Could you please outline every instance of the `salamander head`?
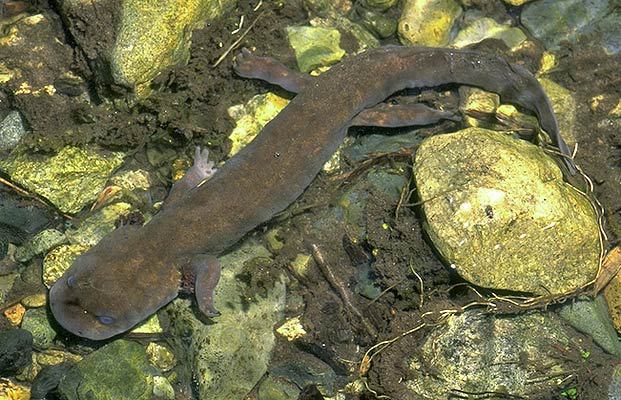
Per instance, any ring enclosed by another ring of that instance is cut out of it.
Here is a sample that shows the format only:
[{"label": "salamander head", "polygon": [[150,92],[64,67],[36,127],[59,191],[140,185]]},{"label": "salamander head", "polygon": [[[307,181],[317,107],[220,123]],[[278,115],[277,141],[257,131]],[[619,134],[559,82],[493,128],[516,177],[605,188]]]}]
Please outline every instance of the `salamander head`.
[{"label": "salamander head", "polygon": [[148,264],[141,259],[121,257],[113,251],[107,254],[96,247],[77,258],[73,265],[50,289],[49,300],[52,313],[61,326],[75,335],[94,340],[103,340],[122,333],[130,329],[153,313],[159,308],[174,298],[177,293],[178,283],[155,285],[151,286],[153,277],[148,276],[149,271]]}]

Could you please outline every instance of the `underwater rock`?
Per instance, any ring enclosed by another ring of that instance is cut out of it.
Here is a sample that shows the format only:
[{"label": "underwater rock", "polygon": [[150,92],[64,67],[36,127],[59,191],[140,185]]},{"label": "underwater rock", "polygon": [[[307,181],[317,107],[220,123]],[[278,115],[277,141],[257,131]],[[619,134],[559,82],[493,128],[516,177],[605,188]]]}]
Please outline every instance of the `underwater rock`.
[{"label": "underwater rock", "polygon": [[[533,393],[542,393],[557,388],[557,381],[554,377],[554,371],[563,371],[563,361],[558,361],[562,354],[571,347],[571,341],[558,317],[552,314],[531,314],[508,317],[496,317],[471,311],[451,317],[448,322],[435,329],[425,338],[421,348],[409,355],[403,355],[409,362],[410,374],[403,380],[402,385],[416,395],[426,398],[440,399],[451,398],[452,390],[460,390],[471,393],[506,393],[527,398]],[[551,374],[549,379],[535,380],[531,377],[541,375],[540,366],[546,365],[546,373]]]},{"label": "underwater rock", "polygon": [[21,262],[25,262],[36,256],[48,251],[48,250],[61,244],[67,240],[65,234],[55,229],[47,229],[40,232],[33,237],[26,243],[24,245],[17,248],[15,254],[15,259]]},{"label": "underwater rock", "polygon": [[82,221],[77,227],[66,231],[67,238],[74,244],[78,244],[91,247],[95,245],[104,237],[115,229],[117,221],[128,214],[132,210],[132,206],[127,203],[120,202],[106,206]]},{"label": "underwater rock", "polygon": [[[170,319],[171,344],[176,350],[180,363],[192,363],[185,368],[194,370],[194,379],[198,386],[199,400],[242,398],[254,387],[267,370],[271,352],[275,344],[274,325],[283,318],[285,302],[285,276],[279,273],[274,272],[271,283],[265,283],[261,289],[262,294],[249,292],[248,283],[239,277],[255,271],[244,272],[245,264],[259,257],[269,257],[269,252],[252,240],[246,240],[232,252],[219,259],[223,267],[221,279],[215,293],[215,306],[222,314],[217,319],[217,323],[208,325],[200,321],[190,307],[188,300],[176,299],[162,311]],[[188,356],[179,355],[186,351]]]},{"label": "underwater rock", "polygon": [[24,153],[14,153],[4,160],[0,160],[0,169],[4,170],[10,176],[12,180],[33,192],[45,197],[62,211],[68,213],[77,213],[87,204],[95,200],[111,173],[120,166],[125,154],[118,152],[101,152],[94,149],[66,146],[53,156]]},{"label": "underwater rock", "polygon": [[254,139],[254,138],[268,122],[274,118],[290,101],[273,93],[268,93],[256,95],[245,104],[232,106],[227,111],[230,117],[234,120],[236,125],[229,137],[231,141],[231,149],[228,155],[230,158]]},{"label": "underwater rock", "polygon": [[149,364],[145,350],[142,346],[134,342],[123,340],[116,340],[85,356],[82,360],[72,367],[62,379],[58,387],[58,391],[65,400],[77,400],[87,398],[93,400],[151,400],[153,392],[153,379],[157,372],[155,368]]},{"label": "underwater rock", "polygon": [[72,366],[72,363],[59,363],[61,364],[45,366],[41,369],[32,382],[31,389],[31,400],[45,400],[50,392],[57,388],[60,382]]},{"label": "underwater rock", "polygon": [[589,34],[595,34],[600,38],[599,42],[609,54],[616,54],[621,48],[619,36],[621,35],[621,12],[615,9],[616,2],[607,0],[593,0],[586,2],[582,0],[541,0],[526,5],[521,14],[521,22],[531,33],[535,37],[543,42],[548,50],[557,50],[561,41],[566,40],[574,42],[582,36]]},{"label": "underwater rock", "polygon": [[77,244],[71,244],[67,245],[61,245],[54,248],[45,255],[43,262],[43,282],[49,289],[55,281],[69,268],[78,256],[90,248],[89,246]]},{"label": "underwater rock", "polygon": [[445,46],[450,42],[451,30],[455,21],[459,18],[462,12],[461,6],[453,0],[406,0],[403,7],[403,11],[398,23],[398,32],[401,42],[406,45],[410,45],[435,46],[440,47]]},{"label": "underwater rock", "polygon": [[579,331],[589,335],[599,346],[609,353],[617,356],[621,356],[621,344],[614,327],[605,301],[602,295],[593,299],[586,297],[582,297],[562,306],[558,311],[560,316],[569,322],[569,324]]},{"label": "underwater rock", "polygon": [[338,62],[345,55],[345,51],[340,48],[340,44],[341,34],[337,29],[321,27],[305,26],[286,27],[287,35],[290,45],[294,50],[297,62],[298,68],[301,72],[309,72],[319,67],[328,66]]},{"label": "underwater rock", "polygon": [[0,381],[0,398],[4,399],[17,400],[31,400],[30,391],[28,387],[23,385],[19,384],[7,379],[1,378]]},{"label": "underwater rock", "polygon": [[561,294],[580,287],[593,279],[598,270],[600,246],[599,229],[595,212],[585,196],[563,180],[561,170],[542,149],[526,141],[513,139],[501,133],[478,128],[469,128],[455,133],[434,136],[423,141],[416,154],[414,175],[426,221],[426,230],[435,246],[447,263],[468,281],[484,287],[542,294]]},{"label": "underwater rock", "polygon": [[21,328],[27,330],[32,334],[34,345],[41,349],[45,349],[49,347],[56,336],[56,332],[52,327],[48,318],[48,314],[45,308],[41,307],[41,308],[30,309],[26,311],[22,321]]},{"label": "underwater rock", "polygon": [[387,38],[391,36],[396,32],[397,26],[396,20],[380,12],[359,8],[357,12],[360,15],[362,24],[377,36],[381,38]]},{"label": "underwater rock", "polygon": [[0,331],[0,376],[8,376],[18,372],[29,364],[31,360],[33,341],[33,336],[28,330],[22,329],[11,329],[4,331]]},{"label": "underwater rock", "polygon": [[492,38],[501,40],[510,48],[514,48],[527,39],[525,34],[519,28],[504,24],[500,24],[493,19],[486,17],[482,17],[473,20],[462,29],[458,33],[455,38],[451,41],[451,45],[460,48],[483,41],[485,39]]},{"label": "underwater rock", "polygon": [[24,124],[18,111],[11,111],[0,123],[0,152],[9,151],[15,147],[26,133]]},{"label": "underwater rock", "polygon": [[[115,83],[132,89],[139,98],[148,97],[150,90],[149,82],[165,69],[188,61],[192,30],[202,27],[206,21],[217,18],[236,4],[236,0],[193,0],[180,2],[175,0],[154,1],[146,0],[105,0],[94,3],[77,0],[65,0],[60,2],[60,11],[67,22],[68,29],[78,46],[87,56],[90,66],[97,73],[99,81],[104,81],[111,77],[113,82],[103,82],[107,84]],[[109,28],[116,25],[116,29]]]},{"label": "underwater rock", "polygon": [[173,369],[177,363],[177,361],[173,353],[166,346],[153,342],[152,342],[147,345],[146,351],[150,362],[162,371],[165,372],[169,371]]}]

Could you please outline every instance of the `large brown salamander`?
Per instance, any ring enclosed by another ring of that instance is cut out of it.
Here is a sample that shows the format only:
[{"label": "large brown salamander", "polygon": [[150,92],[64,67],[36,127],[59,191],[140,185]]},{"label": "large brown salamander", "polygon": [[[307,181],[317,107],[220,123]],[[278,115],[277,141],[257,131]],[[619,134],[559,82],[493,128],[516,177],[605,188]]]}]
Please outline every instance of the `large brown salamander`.
[{"label": "large brown salamander", "polygon": [[300,92],[260,133],[252,142],[230,159],[202,185],[197,184],[211,172],[204,153],[198,152],[194,167],[185,179],[174,187],[170,197],[159,212],[144,226],[131,225],[118,228],[77,259],[50,290],[51,310],[59,323],[73,334],[96,340],[105,339],[130,329],[176,297],[182,278],[189,270],[195,277],[195,294],[200,310],[210,317],[218,314],[213,305],[213,290],[219,277],[219,267],[216,258],[248,232],[291,204],[308,186],[345,137],[348,126],[367,123],[388,126],[422,123],[451,117],[420,106],[391,106],[380,103],[390,95],[405,88],[431,87],[451,83],[471,85],[499,94],[503,101],[516,104],[537,114],[541,126],[564,155],[567,169],[573,174],[575,170],[568,147],[560,136],[555,116],[547,96],[534,76],[522,67],[510,63],[498,56],[466,50],[393,46],[374,49],[346,59],[314,79],[288,73],[281,65],[270,59],[253,56],[247,51],[238,56],[236,70],[241,76],[262,78]]}]

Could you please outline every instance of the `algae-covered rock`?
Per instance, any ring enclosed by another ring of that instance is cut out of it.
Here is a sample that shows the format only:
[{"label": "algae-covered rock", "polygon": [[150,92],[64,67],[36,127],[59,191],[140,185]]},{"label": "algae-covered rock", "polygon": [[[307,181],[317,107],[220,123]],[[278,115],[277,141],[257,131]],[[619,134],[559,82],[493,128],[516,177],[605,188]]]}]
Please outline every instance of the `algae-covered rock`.
[{"label": "algae-covered rock", "polygon": [[103,208],[82,221],[78,227],[67,230],[66,234],[72,243],[91,247],[95,245],[104,237],[115,229],[117,220],[126,215],[132,210],[132,206],[127,203],[120,202],[109,205]]},{"label": "algae-covered rock", "polygon": [[340,48],[340,42],[341,34],[337,29],[320,27],[304,26],[286,27],[287,36],[291,46],[294,50],[299,70],[303,72],[309,72],[316,68],[323,66],[328,66],[337,62],[345,55],[345,51]]},{"label": "algae-covered rock", "polygon": [[564,39],[573,42],[584,35],[599,31],[602,40],[601,44],[604,49],[611,54],[621,49],[618,36],[621,29],[621,13],[615,11],[615,4],[618,8],[618,2],[607,0],[539,0],[526,5],[521,14],[521,22],[531,33],[535,37],[543,42],[547,49],[552,50],[558,49],[560,44]]},{"label": "algae-covered rock", "polygon": [[143,0],[123,0],[122,18],[115,44],[112,50],[111,63],[112,74],[116,83],[135,88],[138,95],[145,94],[149,82],[165,68],[177,64],[187,62],[192,30],[204,24],[205,19],[212,19],[217,16],[225,9],[233,5],[236,1],[208,0],[192,0],[188,1],[170,0],[159,1]]},{"label": "algae-covered rock", "polygon": [[427,224],[427,231],[435,246],[449,264],[468,281],[480,286],[541,294],[559,294],[580,287],[593,279],[598,269],[600,248],[598,223],[591,205],[584,195],[563,181],[560,169],[539,147],[525,141],[515,140],[500,133],[478,128],[470,128],[459,132],[431,137],[422,143],[416,155],[415,178]]},{"label": "algae-covered rock", "polygon": [[89,148],[81,148],[66,146],[53,156],[23,153],[14,153],[4,160],[0,160],[0,168],[10,175],[11,179],[29,190],[46,198],[62,211],[68,213],[77,213],[87,204],[95,199],[103,187],[110,174],[121,165],[124,155],[119,152],[102,152]]},{"label": "algae-covered rock", "polygon": [[72,264],[79,255],[88,250],[89,246],[77,244],[71,244],[67,245],[61,245],[56,247],[47,253],[43,261],[43,283],[49,288]]},{"label": "algae-covered rock", "polygon": [[0,152],[12,150],[19,142],[26,132],[22,119],[18,111],[11,111],[0,123]]},{"label": "algae-covered rock", "polygon": [[58,386],[58,392],[67,400],[89,399],[94,400],[123,400],[127,399],[140,400],[151,400],[153,390],[153,380],[156,370],[148,362],[145,350],[142,346],[134,342],[123,340],[116,340],[85,356],[82,360],[69,370]]},{"label": "algae-covered rock", "polygon": [[244,105],[236,105],[231,107],[227,110],[230,117],[235,120],[236,125],[229,137],[232,143],[229,157],[233,156],[242,148],[253,140],[254,138],[268,122],[272,119],[288,104],[289,100],[272,93],[268,93],[255,96]]},{"label": "algae-covered rock", "polygon": [[403,11],[398,23],[398,33],[402,43],[408,45],[439,46],[445,46],[449,43],[452,26],[457,18],[461,15],[462,11],[461,7],[455,0],[406,0],[403,7]]},{"label": "algae-covered rock", "polygon": [[247,241],[233,252],[220,258],[223,267],[221,279],[215,293],[215,305],[223,315],[217,317],[217,323],[207,325],[198,320],[187,300],[177,299],[162,310],[171,320],[172,343],[187,353],[195,381],[198,385],[199,400],[243,398],[257,383],[266,371],[271,352],[275,344],[274,325],[283,318],[285,299],[285,284],[283,275],[275,273],[270,284],[266,283],[263,294],[248,294],[248,285],[239,277],[244,275],[245,263],[260,257],[268,257],[269,253],[265,248],[251,241]]},{"label": "algae-covered rock", "polygon": [[65,234],[55,229],[45,229],[37,234],[22,246],[16,249],[15,255],[15,259],[21,262],[25,262],[29,260],[33,257],[42,253],[66,241]]},{"label": "algae-covered rock", "polygon": [[548,377],[564,371],[563,365],[550,349],[566,349],[570,344],[570,340],[560,320],[552,314],[534,314],[503,318],[482,315],[475,312],[467,312],[461,315],[451,317],[447,324],[442,325],[426,336],[424,342],[419,351],[403,355],[409,361],[410,373],[401,383],[417,396],[411,398],[450,399],[451,390],[460,390],[471,393],[509,393],[513,396],[524,396],[556,389],[556,379],[532,379],[533,376],[541,376],[539,368],[545,364]]},{"label": "algae-covered rock", "polygon": [[37,308],[33,309],[27,310],[25,314],[21,325],[22,329],[29,331],[32,334],[34,345],[44,349],[49,347],[57,334],[50,324],[47,314],[46,308]]},{"label": "algae-covered rock", "polygon": [[[88,57],[88,61],[100,80],[104,81],[111,77],[114,83],[134,89],[139,98],[149,95],[149,83],[164,69],[177,64],[186,62],[189,57],[189,48],[193,30],[202,27],[206,21],[214,19],[235,6],[237,0],[165,0],[161,1],[141,0],[101,0],[95,3],[81,0],[62,0],[60,4],[60,12],[65,18],[68,28],[77,44]],[[117,29],[110,29],[111,25]]]},{"label": "algae-covered rock", "polygon": [[526,36],[521,29],[507,25],[498,23],[492,18],[485,17],[479,18],[472,21],[459,32],[451,44],[456,47],[461,48],[476,43],[480,42],[485,39],[492,38],[501,40],[510,48],[514,48],[526,40]]}]

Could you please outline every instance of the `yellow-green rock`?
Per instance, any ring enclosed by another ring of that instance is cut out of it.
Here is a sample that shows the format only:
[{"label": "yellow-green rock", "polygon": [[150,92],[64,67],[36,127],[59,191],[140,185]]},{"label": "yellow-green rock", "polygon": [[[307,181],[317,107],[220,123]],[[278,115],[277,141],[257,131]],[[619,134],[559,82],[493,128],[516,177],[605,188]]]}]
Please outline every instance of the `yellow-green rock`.
[{"label": "yellow-green rock", "polygon": [[493,124],[490,123],[500,103],[500,98],[498,94],[485,91],[476,87],[464,86],[460,86],[459,91],[460,98],[459,109],[464,116],[464,120],[468,126],[482,127],[489,127]]},{"label": "yellow-green rock", "polygon": [[169,371],[173,369],[177,363],[175,356],[169,348],[160,344],[154,342],[150,342],[147,346],[146,350],[149,362],[157,367],[161,370],[165,372]]},{"label": "yellow-green rock", "polygon": [[73,262],[79,255],[88,250],[89,246],[86,246],[78,244],[73,244],[69,245],[61,245],[56,247],[46,254],[43,261],[43,280],[45,285],[49,288],[57,279],[61,277],[64,272],[71,266]]},{"label": "yellow-green rock", "polygon": [[235,154],[246,145],[251,142],[264,126],[272,119],[288,104],[288,100],[272,93],[268,93],[255,96],[246,104],[233,106],[228,109],[229,116],[235,120],[236,125],[229,137],[232,143],[231,149],[229,153],[229,157]]},{"label": "yellow-green rock", "polygon": [[484,17],[474,20],[460,31],[452,42],[451,45],[459,48],[480,42],[485,39],[492,38],[501,40],[510,48],[514,48],[527,39],[525,34],[519,28],[497,23],[493,18]]},{"label": "yellow-green rock", "polygon": [[593,279],[598,269],[599,253],[599,231],[596,216],[588,200],[575,189],[563,181],[560,169],[540,148],[528,142],[511,138],[500,133],[478,128],[469,128],[455,133],[435,136],[424,140],[417,152],[414,174],[426,222],[426,229],[432,241],[449,265],[468,281],[479,286],[540,294],[555,294],[564,293],[581,286]]},{"label": "yellow-green rock", "polygon": [[336,29],[332,28],[305,26],[296,26],[294,27],[287,27],[286,31],[290,45],[294,50],[299,70],[303,72],[309,72],[316,68],[324,66],[328,66],[337,62],[345,55],[345,51],[340,48],[340,32]]},{"label": "yellow-green rock", "polygon": [[506,3],[513,6],[520,6],[532,0],[502,0]]},{"label": "yellow-green rock", "polygon": [[445,46],[449,43],[451,30],[455,20],[461,15],[462,10],[459,4],[453,0],[406,0],[403,7],[403,11],[398,23],[398,32],[401,42],[406,45],[439,46]]},{"label": "yellow-green rock", "polygon": [[118,219],[129,214],[132,209],[131,204],[120,202],[106,206],[82,221],[78,227],[74,229],[67,229],[66,234],[71,242],[91,247],[95,245],[104,237],[109,233],[115,230]]},{"label": "yellow-green rock", "polygon": [[218,16],[225,10],[235,4],[235,0],[123,0],[122,5],[122,18],[114,47],[111,52],[111,68],[113,77],[116,83],[134,88],[139,98],[148,95],[149,82],[164,69],[170,66],[187,62],[192,30],[202,26],[207,19],[212,19]]},{"label": "yellow-green rock", "polygon": [[50,156],[26,153],[14,153],[4,160],[0,160],[0,169],[4,170],[14,181],[29,190],[46,198],[65,213],[77,213],[86,205],[94,201],[111,173],[122,164],[124,154],[119,152],[101,152],[91,148],[80,148],[68,146],[61,149],[57,154]]}]

